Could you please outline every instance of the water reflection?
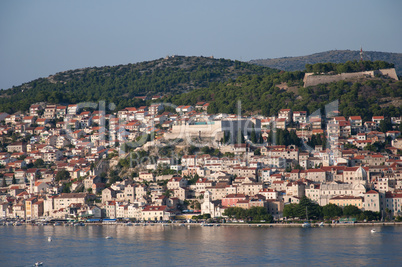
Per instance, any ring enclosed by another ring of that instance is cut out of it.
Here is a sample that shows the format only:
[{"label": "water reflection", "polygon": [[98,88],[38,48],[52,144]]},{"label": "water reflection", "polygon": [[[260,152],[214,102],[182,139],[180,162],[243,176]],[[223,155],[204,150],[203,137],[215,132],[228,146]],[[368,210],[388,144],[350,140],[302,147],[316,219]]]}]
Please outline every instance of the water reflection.
[{"label": "water reflection", "polygon": [[[113,266],[158,265],[168,266],[177,265],[185,266],[192,265],[260,265],[269,263],[279,265],[397,265],[402,259],[399,252],[399,247],[402,227],[378,227],[377,233],[371,235],[369,227],[332,227],[306,229],[298,228],[216,227],[188,227],[156,225],[152,226],[87,226],[83,227],[43,226],[0,226],[0,252],[1,266],[28,266],[37,261],[42,261],[48,266]],[[52,236],[52,242],[47,241],[48,236]],[[110,235],[113,239],[105,239]]]}]

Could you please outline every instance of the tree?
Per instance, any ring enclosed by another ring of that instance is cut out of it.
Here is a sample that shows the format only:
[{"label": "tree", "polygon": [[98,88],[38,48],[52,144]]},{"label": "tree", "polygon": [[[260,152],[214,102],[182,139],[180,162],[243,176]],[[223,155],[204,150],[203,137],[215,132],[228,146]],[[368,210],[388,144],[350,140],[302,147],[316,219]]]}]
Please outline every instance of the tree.
[{"label": "tree", "polygon": [[166,190],[163,194],[165,197],[170,198],[171,194],[172,196],[172,191],[170,190]]},{"label": "tree", "polygon": [[252,131],[250,136],[250,140],[253,144],[257,143],[257,138],[254,126],[253,124]]},{"label": "tree", "polygon": [[322,207],[315,203],[314,203],[308,198],[305,196],[303,196],[297,205],[296,211],[297,217],[304,218],[306,218],[306,207],[307,209],[308,218],[317,218],[321,217],[321,212],[322,214],[321,208]]},{"label": "tree", "polygon": [[349,206],[345,206],[343,210],[343,215],[346,216],[357,216],[361,213],[363,212],[357,207],[352,205],[347,205]]},{"label": "tree", "polygon": [[385,119],[380,121],[379,128],[381,132],[386,133],[388,131],[392,130],[392,125],[391,121],[389,117],[385,117]]},{"label": "tree", "polygon": [[245,143],[245,139],[243,134],[240,129],[237,134],[237,139],[236,137],[237,144],[243,144]]},{"label": "tree", "polygon": [[68,184],[64,184],[62,191],[62,193],[70,193],[71,192],[70,187],[70,185]]},{"label": "tree", "polygon": [[342,208],[334,204],[330,203],[322,207],[322,212],[325,217],[331,218],[338,217],[342,216],[343,212]]},{"label": "tree", "polygon": [[17,184],[17,182],[15,176],[16,175],[13,175],[12,182],[12,184]]},{"label": "tree", "polygon": [[36,168],[40,168],[45,166],[45,164],[43,160],[44,159],[37,159],[34,163],[34,167]]},{"label": "tree", "polygon": [[283,215],[284,217],[291,218],[297,217],[295,212],[296,208],[297,205],[292,203],[293,204],[288,204],[284,206]]},{"label": "tree", "polygon": [[70,179],[70,173],[66,170],[62,169],[64,170],[59,171],[56,176],[55,179],[56,183],[57,182],[61,180],[66,180]]}]

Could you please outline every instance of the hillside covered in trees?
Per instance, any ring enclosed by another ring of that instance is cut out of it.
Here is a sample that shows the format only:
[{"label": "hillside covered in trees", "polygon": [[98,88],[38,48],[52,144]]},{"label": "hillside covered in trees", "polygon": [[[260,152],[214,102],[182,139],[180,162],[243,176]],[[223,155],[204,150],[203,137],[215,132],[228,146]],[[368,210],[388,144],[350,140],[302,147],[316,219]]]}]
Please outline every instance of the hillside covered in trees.
[{"label": "hillside covered in trees", "polygon": [[[372,115],[400,116],[402,109],[402,82],[389,79],[385,77],[367,78],[352,82],[343,81],[302,88],[304,73],[299,71],[293,72],[282,72],[266,75],[244,75],[235,80],[224,83],[213,83],[210,87],[196,90],[190,93],[173,96],[166,100],[176,104],[193,104],[199,101],[210,101],[208,112],[213,113],[237,113],[237,103],[240,99],[243,114],[253,114],[257,113],[268,116],[277,114],[280,109],[287,108],[294,110],[307,110],[310,114],[319,109],[323,110],[325,105],[339,99],[339,110],[343,116],[360,115],[366,120],[370,120]],[[320,63],[308,67],[314,70],[325,67],[334,70],[343,68],[348,64]],[[372,69],[389,64],[385,62],[365,62],[367,68]],[[351,69],[356,65],[351,62]]]},{"label": "hillside covered in trees", "polygon": [[[355,51],[349,50],[332,50],[330,51],[322,52],[304,56],[292,57],[286,57],[270,59],[261,59],[251,60],[250,63],[286,71],[304,71],[306,64],[327,63],[325,62],[334,63],[345,63],[348,61],[360,61],[360,51],[356,50]],[[402,75],[402,53],[394,53],[371,51],[364,51],[363,60],[368,61],[383,61],[391,63],[395,65],[396,71],[398,75]]]},{"label": "hillside covered in trees", "polygon": [[[310,114],[318,109],[323,109],[326,104],[339,99],[339,109],[344,116],[359,115],[368,120],[374,115],[401,116],[402,106],[402,82],[382,77],[366,78],[351,82],[342,81],[303,88],[304,71],[285,72],[237,61],[199,57],[188,57],[176,56],[168,58],[134,64],[73,70],[59,73],[49,77],[36,80],[8,90],[0,91],[0,111],[11,113],[19,110],[26,111],[31,104],[38,102],[73,104],[79,102],[104,100],[116,104],[118,110],[128,106],[139,106],[150,103],[136,98],[136,96],[164,95],[163,99],[154,100],[181,105],[193,105],[201,101],[210,102],[208,113],[237,113],[237,104],[240,100],[243,114],[260,114],[268,116],[276,115],[279,109],[307,110]],[[313,71],[338,71],[345,68],[352,71],[359,67],[359,61],[343,64],[323,63],[306,66]],[[390,65],[385,62],[365,62],[365,66],[371,69]]]},{"label": "hillside covered in trees", "polygon": [[210,83],[218,83],[237,78],[242,75],[249,75],[253,74],[266,75],[279,72],[272,69],[238,61],[200,57],[173,56],[168,58],[133,64],[78,69],[58,73],[46,78],[41,78],[7,90],[0,91],[0,111],[11,113],[19,110],[26,111],[32,103],[40,102],[74,104],[79,102],[104,100],[116,104],[118,109],[128,106],[134,106],[143,105],[142,101],[135,98],[137,96],[165,95],[170,94],[174,95],[190,91],[196,88],[208,87]]}]

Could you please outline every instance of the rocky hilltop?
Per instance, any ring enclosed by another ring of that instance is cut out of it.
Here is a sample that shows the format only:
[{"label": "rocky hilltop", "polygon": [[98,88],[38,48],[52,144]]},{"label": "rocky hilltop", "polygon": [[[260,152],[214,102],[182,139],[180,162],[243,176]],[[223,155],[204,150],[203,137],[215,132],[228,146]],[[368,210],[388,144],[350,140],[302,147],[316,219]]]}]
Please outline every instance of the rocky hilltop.
[{"label": "rocky hilltop", "polygon": [[[278,69],[288,71],[294,71],[298,70],[303,71],[306,64],[313,64],[322,62],[343,63],[348,61],[359,60],[360,58],[360,51],[346,50],[333,50],[329,51],[317,53],[311,55],[294,57],[286,57],[270,59],[261,59],[251,60],[250,63],[259,65]],[[364,51],[364,60],[373,61],[379,60],[384,61],[395,64],[396,71],[398,75],[402,75],[402,53],[392,53],[384,52],[368,51]]]}]

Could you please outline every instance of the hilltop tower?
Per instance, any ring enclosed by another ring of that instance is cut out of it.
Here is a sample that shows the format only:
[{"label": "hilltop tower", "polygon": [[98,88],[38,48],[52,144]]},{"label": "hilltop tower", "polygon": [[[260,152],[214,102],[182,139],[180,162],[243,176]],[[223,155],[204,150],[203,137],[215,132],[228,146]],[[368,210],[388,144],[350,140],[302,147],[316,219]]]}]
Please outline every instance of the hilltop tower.
[{"label": "hilltop tower", "polygon": [[361,45],[360,54],[360,61],[361,71],[365,71],[364,65],[363,62],[363,52],[362,47]]}]

